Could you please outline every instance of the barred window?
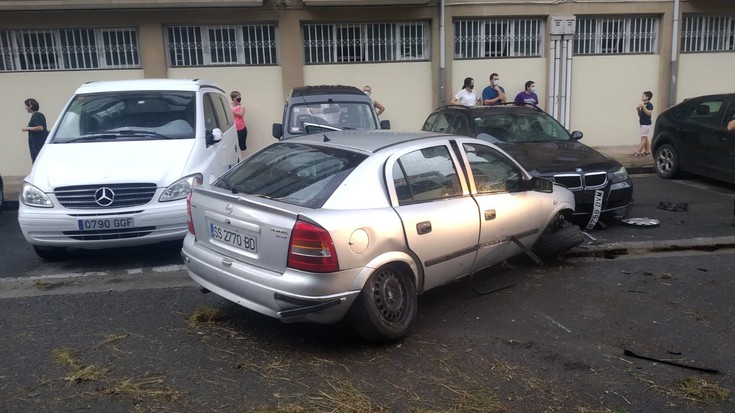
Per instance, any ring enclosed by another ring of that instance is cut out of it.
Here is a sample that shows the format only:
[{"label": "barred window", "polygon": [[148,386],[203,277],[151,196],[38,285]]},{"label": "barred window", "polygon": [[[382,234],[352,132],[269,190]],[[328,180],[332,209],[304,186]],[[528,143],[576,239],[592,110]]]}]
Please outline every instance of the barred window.
[{"label": "barred window", "polygon": [[374,62],[424,60],[429,60],[429,43],[428,22],[397,22],[395,23],[332,24],[304,24],[303,29],[305,64],[312,64],[354,62]]},{"label": "barred window", "polygon": [[490,20],[459,20],[454,23],[454,57],[458,59],[486,58],[491,57],[535,57],[542,56],[543,44],[544,22],[539,19],[494,19]]},{"label": "barred window", "polygon": [[655,17],[627,17],[601,18],[577,17],[574,39],[574,54],[584,55],[595,54],[633,54],[656,53],[658,46],[658,28],[659,20]]},{"label": "barred window", "polygon": [[684,16],[681,34],[681,52],[701,52],[724,51],[731,51],[735,50],[735,16]]},{"label": "barred window", "polygon": [[0,71],[76,70],[97,69],[141,68],[137,32],[134,28],[105,28],[103,29],[55,29],[33,30],[0,30]]},{"label": "barred window", "polygon": [[184,26],[167,26],[166,32],[169,55],[169,63],[170,67],[195,66],[238,65],[273,65],[278,64],[276,26],[272,24],[258,24],[251,25]]}]

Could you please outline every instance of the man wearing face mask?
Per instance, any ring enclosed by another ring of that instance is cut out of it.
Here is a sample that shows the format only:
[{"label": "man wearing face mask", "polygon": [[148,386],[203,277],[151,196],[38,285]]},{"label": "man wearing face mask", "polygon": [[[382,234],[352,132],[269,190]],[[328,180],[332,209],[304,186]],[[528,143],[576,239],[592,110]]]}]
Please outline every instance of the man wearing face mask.
[{"label": "man wearing face mask", "polygon": [[535,82],[530,80],[525,83],[525,90],[517,94],[514,100],[515,104],[520,106],[525,105],[538,106],[538,97],[535,92]]},{"label": "man wearing face mask", "polygon": [[484,105],[494,105],[506,102],[506,97],[504,89],[499,83],[499,75],[496,73],[492,73],[490,76],[490,85],[485,88],[482,93],[482,100]]},{"label": "man wearing face mask", "polygon": [[244,159],[245,157],[247,133],[247,129],[244,118],[245,114],[245,108],[241,104],[242,97],[239,91],[232,91],[230,95],[231,97],[231,108],[234,116],[238,137],[238,143],[240,151],[240,159]]},{"label": "man wearing face mask", "polygon": [[376,111],[376,113],[379,117],[385,110],[385,107],[377,101],[371,98],[371,86],[367,85],[363,87],[363,92],[372,99],[370,99]]}]

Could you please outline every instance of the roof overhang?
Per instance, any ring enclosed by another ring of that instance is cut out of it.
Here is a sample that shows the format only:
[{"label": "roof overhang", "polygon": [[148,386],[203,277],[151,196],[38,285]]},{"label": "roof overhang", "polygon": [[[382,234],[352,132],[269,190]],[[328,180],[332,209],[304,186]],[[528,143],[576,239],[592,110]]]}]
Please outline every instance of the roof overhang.
[{"label": "roof overhang", "polygon": [[188,1],[184,0],[0,0],[0,11],[40,11],[89,10],[108,9],[112,10],[139,9],[143,8],[150,9],[190,8],[235,7],[255,7],[263,5],[263,0],[192,0]]},{"label": "roof overhang", "polygon": [[303,0],[303,4],[306,6],[379,6],[377,5],[388,6],[413,5],[426,5],[431,0]]}]

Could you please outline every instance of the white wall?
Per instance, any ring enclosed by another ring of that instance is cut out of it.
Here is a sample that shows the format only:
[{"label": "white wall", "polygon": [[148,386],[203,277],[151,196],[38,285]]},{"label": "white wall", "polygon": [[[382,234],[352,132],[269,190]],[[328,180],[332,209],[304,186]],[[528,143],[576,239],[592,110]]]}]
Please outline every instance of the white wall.
[{"label": "white wall", "polygon": [[0,84],[2,84],[2,99],[0,99],[0,132],[2,148],[0,152],[0,175],[7,176],[26,176],[32,166],[28,147],[27,134],[20,130],[27,125],[31,115],[25,112],[24,101],[28,98],[35,98],[39,103],[39,110],[45,115],[49,130],[57,119],[61,111],[73,94],[77,87],[86,82],[96,80],[106,80],[135,79],[144,77],[142,70],[106,70],[102,71],[72,71],[26,72],[8,73],[0,74]]},{"label": "white wall", "polygon": [[653,121],[662,108],[658,89],[660,72],[658,55],[619,55],[601,56],[578,56],[573,58],[572,69],[571,110],[570,130],[581,130],[584,134],[583,143],[589,146],[603,146],[636,145],[640,142],[639,123],[636,107],[640,102],[643,91],[651,91],[653,95],[652,103],[654,106]]},{"label": "white wall", "polygon": [[431,76],[431,64],[427,62],[404,62],[400,63],[387,63],[344,65],[309,65],[304,67],[304,85],[333,85],[337,84],[354,86],[360,88],[366,85],[370,85],[372,89],[371,97],[385,106],[386,110],[381,116],[381,120],[391,120],[391,129],[403,131],[419,130],[425,119],[431,111],[433,103]]},{"label": "white wall", "polygon": [[272,123],[281,121],[284,99],[284,94],[281,77],[281,67],[265,66],[263,67],[235,67],[171,68],[167,71],[169,78],[195,78],[211,80],[224,89],[228,97],[231,91],[236,90],[240,92],[242,96],[241,104],[245,106],[246,112],[245,119],[248,130],[247,142],[248,146],[247,154],[251,154],[255,151],[276,141],[272,134]]},{"label": "white wall", "polygon": [[695,53],[681,54],[679,58],[679,75],[677,85],[677,102],[683,101],[684,99],[708,94],[727,93],[735,93],[735,53]]}]

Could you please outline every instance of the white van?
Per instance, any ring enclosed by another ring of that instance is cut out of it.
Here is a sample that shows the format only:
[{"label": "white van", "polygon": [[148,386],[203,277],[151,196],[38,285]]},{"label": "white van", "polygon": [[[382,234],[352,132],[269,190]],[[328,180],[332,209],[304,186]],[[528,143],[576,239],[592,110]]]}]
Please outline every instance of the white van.
[{"label": "white van", "polygon": [[182,239],[187,231],[186,201],[192,186],[213,181],[238,161],[237,134],[228,96],[215,84],[201,80],[147,79],[137,80],[90,82],[78,88],[52,129],[46,142],[21,188],[18,220],[24,236],[41,258],[58,259],[65,255],[67,247],[94,249],[147,244]]}]

